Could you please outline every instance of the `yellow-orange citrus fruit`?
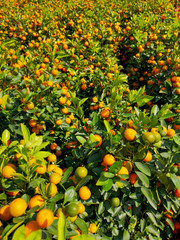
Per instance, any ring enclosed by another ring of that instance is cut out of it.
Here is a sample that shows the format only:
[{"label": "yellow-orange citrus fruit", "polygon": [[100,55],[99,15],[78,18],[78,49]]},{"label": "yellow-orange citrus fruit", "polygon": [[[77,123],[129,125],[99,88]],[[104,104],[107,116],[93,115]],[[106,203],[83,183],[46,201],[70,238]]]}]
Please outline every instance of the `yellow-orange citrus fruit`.
[{"label": "yellow-orange citrus fruit", "polygon": [[37,206],[41,207],[44,203],[44,200],[41,195],[37,195],[33,196],[30,200],[28,205],[29,209],[33,208],[33,207]]},{"label": "yellow-orange citrus fruit", "polygon": [[52,197],[56,195],[57,191],[57,186],[53,183],[48,183],[45,188],[47,194],[49,191],[49,197]]},{"label": "yellow-orange citrus fruit", "polygon": [[11,202],[9,206],[9,210],[10,214],[14,217],[18,217],[24,214],[26,210],[27,206],[27,204],[25,200],[21,198],[17,198],[15,199]]},{"label": "yellow-orange citrus fruit", "polygon": [[[120,171],[116,174],[118,175],[122,175],[121,174],[125,175],[129,175],[129,172],[127,168],[125,167],[121,167]],[[120,178],[121,180],[125,180],[126,179]]]},{"label": "yellow-orange citrus fruit", "polygon": [[4,206],[0,208],[0,220],[5,221],[7,221],[11,219],[12,217],[12,216],[9,211],[9,205],[4,205]]},{"label": "yellow-orange citrus fruit", "polygon": [[94,234],[95,233],[97,232],[97,228],[96,224],[92,223],[90,223],[89,227],[89,231]]},{"label": "yellow-orange citrus fruit", "polygon": [[37,223],[36,221],[32,221],[28,222],[25,226],[25,233],[26,239],[30,233],[36,231],[40,229],[40,228]]},{"label": "yellow-orange citrus fruit", "polygon": [[61,180],[61,175],[58,173],[55,172],[50,175],[50,180],[49,178],[50,183],[58,184]]},{"label": "yellow-orange citrus fruit", "polygon": [[97,147],[101,146],[102,142],[102,137],[100,135],[96,134],[94,135],[95,137],[95,142],[100,142],[95,146]]},{"label": "yellow-orange citrus fruit", "polygon": [[176,197],[180,198],[180,189],[176,189],[175,192]]},{"label": "yellow-orange citrus fruit", "polygon": [[91,197],[91,193],[90,189],[86,186],[84,186],[80,188],[79,191],[79,195],[82,200],[87,200]]},{"label": "yellow-orange citrus fruit", "polygon": [[106,109],[102,110],[100,114],[102,118],[108,118],[110,114],[110,111]]},{"label": "yellow-orange citrus fruit", "polygon": [[53,172],[55,172],[61,175],[62,177],[63,173],[63,170],[61,168],[57,167],[53,169]]},{"label": "yellow-orange citrus fruit", "polygon": [[143,161],[146,162],[148,162],[152,160],[152,155],[150,151],[149,150],[146,156]]},{"label": "yellow-orange citrus fruit", "polygon": [[48,161],[50,162],[54,162],[58,159],[57,158],[55,154],[50,154],[48,157]]},{"label": "yellow-orange citrus fruit", "polygon": [[167,135],[169,137],[173,137],[175,134],[175,130],[173,129],[168,129],[167,132],[166,136]]},{"label": "yellow-orange citrus fruit", "polygon": [[81,203],[78,204],[79,209],[78,210],[78,214],[81,214],[85,212],[85,206]]},{"label": "yellow-orange citrus fruit", "polygon": [[45,173],[47,169],[46,165],[40,165],[36,168],[35,172],[39,174],[44,174]]},{"label": "yellow-orange citrus fruit", "polygon": [[124,133],[124,138],[125,136],[126,140],[130,141],[134,141],[136,139],[136,135],[137,133],[134,129],[128,128],[130,129],[126,129]]},{"label": "yellow-orange citrus fruit", "polygon": [[109,154],[106,154],[103,159],[104,164],[110,166],[116,161],[113,155]]},{"label": "yellow-orange citrus fruit", "polygon": [[36,220],[37,223],[40,228],[46,228],[48,227],[53,223],[54,219],[54,215],[52,211],[48,209],[43,209],[41,210],[37,213]]},{"label": "yellow-orange citrus fruit", "polygon": [[8,179],[13,177],[13,174],[17,173],[16,172],[16,170],[12,167],[7,165],[2,169],[2,173],[3,177],[4,177]]}]

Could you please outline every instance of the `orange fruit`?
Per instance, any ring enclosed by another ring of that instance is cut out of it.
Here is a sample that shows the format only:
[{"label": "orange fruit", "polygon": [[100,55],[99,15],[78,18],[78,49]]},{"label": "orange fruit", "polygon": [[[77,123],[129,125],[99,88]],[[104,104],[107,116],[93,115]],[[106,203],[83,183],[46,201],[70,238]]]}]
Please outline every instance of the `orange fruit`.
[{"label": "orange fruit", "polygon": [[45,173],[47,168],[46,165],[39,165],[38,168],[36,168],[35,172],[39,174],[44,174]]},{"label": "orange fruit", "polygon": [[166,136],[167,135],[169,137],[173,137],[175,134],[176,133],[174,129],[168,129],[167,132]]},{"label": "orange fruit", "polygon": [[59,103],[63,105],[64,104],[66,103],[66,98],[62,97],[59,98]]},{"label": "orange fruit", "polygon": [[33,196],[30,200],[28,205],[29,209],[33,208],[33,207],[37,206],[41,207],[44,203],[44,200],[41,195],[37,195]]},{"label": "orange fruit", "polygon": [[62,176],[63,174],[63,170],[61,168],[57,167],[53,169],[53,172],[55,172]]},{"label": "orange fruit", "polygon": [[56,143],[52,143],[50,146],[51,151],[52,150],[55,150],[57,148],[57,144]]},{"label": "orange fruit", "polygon": [[124,133],[124,138],[125,136],[126,140],[130,141],[134,141],[136,139],[136,135],[138,133],[133,129],[130,128],[126,129]]},{"label": "orange fruit", "polygon": [[102,137],[100,135],[96,134],[94,135],[95,137],[95,142],[100,142],[95,146],[97,147],[101,146],[102,142]]},{"label": "orange fruit", "polygon": [[13,174],[17,173],[16,172],[16,171],[13,167],[6,165],[7,166],[3,167],[2,172],[3,177],[7,178],[8,179],[13,177]]},{"label": "orange fruit", "polygon": [[62,124],[62,120],[61,119],[57,119],[55,123],[57,124],[55,125],[59,125],[58,126]]},{"label": "orange fruit", "polygon": [[105,109],[103,110],[102,110],[100,114],[102,118],[105,118],[109,117],[110,113],[110,111],[106,109]]},{"label": "orange fruit", "polygon": [[52,211],[48,209],[43,209],[41,210],[37,213],[36,220],[37,223],[40,228],[46,228],[48,227],[53,223],[54,219],[54,215]]},{"label": "orange fruit", "polygon": [[116,161],[113,155],[109,154],[106,154],[103,159],[103,163],[106,165],[110,166]]},{"label": "orange fruit", "polygon": [[97,228],[96,224],[92,223],[90,223],[89,227],[89,231],[94,234],[95,233],[96,233],[98,228]]},{"label": "orange fruit", "polygon": [[[121,167],[120,171],[116,174],[118,175],[122,175],[121,174],[125,175],[129,175],[129,172],[127,168],[125,167]],[[126,179],[120,178],[121,180],[125,180]]]},{"label": "orange fruit", "polygon": [[5,221],[9,221],[12,217],[12,216],[9,211],[9,205],[4,205],[4,206],[0,208],[0,220]]},{"label": "orange fruit", "polygon": [[36,127],[37,123],[37,121],[33,119],[30,119],[29,124],[31,127]]},{"label": "orange fruit", "polygon": [[180,198],[180,189],[176,189],[175,192],[176,197]]},{"label": "orange fruit", "polygon": [[146,162],[148,162],[152,160],[152,155],[150,151],[149,150],[146,156],[143,161]]},{"label": "orange fruit", "polygon": [[49,197],[52,197],[56,195],[57,191],[57,186],[53,183],[49,183],[47,184],[46,185],[45,189],[46,191],[46,195],[49,191]]},{"label": "orange fruit", "polygon": [[131,173],[129,176],[129,180],[132,185],[134,185],[134,183],[135,183],[137,178],[137,174],[135,173]]},{"label": "orange fruit", "polygon": [[36,221],[32,221],[28,222],[25,226],[25,233],[26,239],[30,233],[36,231],[40,229],[40,228],[37,223]]},{"label": "orange fruit", "polygon": [[87,200],[91,197],[91,193],[90,189],[86,186],[84,186],[80,188],[79,191],[79,195],[82,200]]},{"label": "orange fruit", "polygon": [[50,162],[54,162],[58,159],[57,158],[55,154],[50,154],[48,157],[48,161]]},{"label": "orange fruit", "polygon": [[56,168],[57,168],[58,165],[52,164],[50,164],[47,169],[48,172],[50,172],[54,170]]},{"label": "orange fruit", "polygon": [[78,206],[78,214],[81,214],[85,212],[85,206],[81,203],[79,203]]},{"label": "orange fruit", "polygon": [[55,172],[50,175],[50,180],[49,178],[50,183],[58,184],[61,180],[61,175],[58,173]]},{"label": "orange fruit", "polygon": [[29,102],[26,107],[27,107],[28,110],[30,110],[34,109],[34,103],[33,102]]},{"label": "orange fruit", "polygon": [[11,202],[9,206],[9,210],[10,214],[14,217],[18,217],[24,214],[26,210],[27,206],[27,204],[25,200],[21,198],[17,198],[15,199]]}]

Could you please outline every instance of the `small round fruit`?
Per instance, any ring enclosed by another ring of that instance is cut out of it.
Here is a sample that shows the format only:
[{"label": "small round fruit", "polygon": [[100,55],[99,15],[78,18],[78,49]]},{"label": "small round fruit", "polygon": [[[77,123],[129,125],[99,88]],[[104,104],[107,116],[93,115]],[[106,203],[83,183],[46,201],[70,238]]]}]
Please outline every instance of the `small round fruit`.
[{"label": "small round fruit", "polygon": [[79,191],[79,195],[82,200],[87,200],[91,197],[91,193],[90,189],[86,186],[84,186],[80,188]]},{"label": "small round fruit", "polygon": [[134,141],[136,138],[136,136],[137,132],[133,129],[129,129],[131,128],[127,129],[126,129],[124,133],[124,138],[125,136],[126,140],[130,141]]},{"label": "small round fruit", "polygon": [[111,198],[110,202],[112,207],[118,207],[120,204],[120,199],[118,197],[115,197]]},{"label": "small round fruit", "polygon": [[40,228],[37,223],[36,221],[32,221],[28,222],[25,226],[25,231],[26,239],[30,233],[36,231],[40,229]]},{"label": "small round fruit", "polygon": [[85,212],[85,208],[84,204],[80,203],[78,205],[78,214],[81,214]]},{"label": "small round fruit", "polygon": [[50,180],[49,178],[50,183],[58,184],[61,180],[61,175],[58,173],[55,172],[50,175]]},{"label": "small round fruit", "polygon": [[36,220],[37,223],[40,228],[46,228],[48,227],[53,223],[54,219],[54,215],[52,211],[48,209],[43,209],[41,210],[37,213]]},{"label": "small round fruit", "polygon": [[89,231],[94,234],[96,233],[98,228],[97,228],[96,224],[92,223],[90,223],[89,227]]},{"label": "small round fruit", "polygon": [[73,217],[77,215],[78,214],[78,210],[79,210],[78,204],[74,203],[70,203],[66,208],[65,210],[68,215],[68,216]]},{"label": "small round fruit", "polygon": [[75,175],[80,178],[83,178],[87,176],[88,172],[86,168],[84,167],[78,167],[75,172]]},{"label": "small round fruit", "polygon": [[111,154],[106,154],[103,159],[103,163],[106,165],[111,166],[114,162],[115,164],[115,160],[116,161],[114,156]]},{"label": "small round fruit", "polygon": [[27,206],[27,204],[25,200],[21,198],[17,198],[15,199],[11,202],[9,206],[9,210],[10,214],[14,217],[18,217],[24,214],[26,210]]},{"label": "small round fruit", "polygon": [[143,141],[147,144],[151,144],[155,143],[155,139],[156,141],[154,134],[154,132],[147,132],[145,133],[144,133],[142,137]]},{"label": "small round fruit", "polygon": [[161,140],[161,136],[160,133],[156,132],[153,132],[155,138],[155,142],[153,143],[157,143]]},{"label": "small round fruit", "polygon": [[13,174],[17,173],[16,172],[14,168],[10,166],[6,165],[2,170],[2,174],[3,176],[4,177],[8,179],[13,177]]},{"label": "small round fruit", "polygon": [[12,216],[9,211],[9,205],[4,205],[4,206],[0,208],[0,220],[5,221],[9,221],[12,217]]}]

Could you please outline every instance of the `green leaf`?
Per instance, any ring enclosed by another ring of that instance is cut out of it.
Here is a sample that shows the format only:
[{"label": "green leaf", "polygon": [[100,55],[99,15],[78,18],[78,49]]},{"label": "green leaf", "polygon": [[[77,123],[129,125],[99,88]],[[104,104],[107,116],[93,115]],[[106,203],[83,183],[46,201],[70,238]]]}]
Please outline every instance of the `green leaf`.
[{"label": "green leaf", "polygon": [[52,153],[45,151],[40,151],[32,155],[38,160],[42,160],[50,155]]},{"label": "green leaf", "polygon": [[109,122],[106,120],[104,120],[104,124],[108,133],[110,133],[111,128]]},{"label": "green leaf", "polygon": [[173,138],[174,142],[179,146],[180,146],[180,137],[178,135],[174,135]]},{"label": "green leaf", "polygon": [[1,98],[3,99],[2,108],[5,108],[7,102],[8,96],[9,95],[5,95]]},{"label": "green leaf", "polygon": [[145,187],[149,187],[149,180],[147,176],[141,172],[137,171],[134,172],[138,175],[139,178],[142,182]]},{"label": "green leaf", "polygon": [[161,117],[158,119],[161,120],[166,119],[171,117],[175,117],[177,115],[173,113],[167,113],[165,114]]},{"label": "green leaf", "polygon": [[174,225],[172,221],[168,218],[166,218],[166,221],[169,225],[174,232]]},{"label": "green leaf", "polygon": [[18,240],[16,239],[21,240],[25,240],[26,239],[25,234],[25,225],[24,224],[18,228],[13,235],[12,240]]},{"label": "green leaf", "polygon": [[123,233],[123,240],[129,240],[130,239],[130,235],[128,230],[125,229]]},{"label": "green leaf", "polygon": [[66,240],[66,219],[62,211],[59,213],[58,226],[58,240]]},{"label": "green leaf", "polygon": [[159,229],[158,229],[154,226],[151,224],[145,228],[149,231],[147,232],[149,232],[153,234],[158,237],[159,237]]},{"label": "green leaf", "polygon": [[147,199],[147,200],[154,209],[157,210],[157,205],[155,201],[151,190],[145,187],[141,187],[141,191]]},{"label": "green leaf", "polygon": [[108,178],[104,177],[105,176],[100,176],[100,177],[96,183],[96,186],[102,186],[107,184],[108,182]]},{"label": "green leaf", "polygon": [[103,172],[102,176],[103,176],[107,178],[113,178],[114,176],[114,174],[109,172]]},{"label": "green leaf", "polygon": [[75,201],[77,197],[77,193],[74,187],[72,186],[70,187],[66,190],[64,197],[64,201],[63,204],[65,204],[67,202]]},{"label": "green leaf", "polygon": [[73,167],[69,167],[64,173],[61,180],[61,184],[65,183],[71,174],[73,170]]},{"label": "green leaf", "polygon": [[155,217],[151,212],[148,212],[146,213],[154,225],[158,227],[158,223]]},{"label": "green leaf", "polygon": [[[79,236],[78,236],[72,239],[75,240],[96,240],[94,238],[89,235],[84,234]],[[58,238],[58,240],[59,240],[59,239]]]},{"label": "green leaf", "polygon": [[95,136],[92,134],[90,134],[89,137],[90,140],[93,144],[95,141]]},{"label": "green leaf", "polygon": [[30,134],[29,130],[25,125],[21,123],[21,129],[23,136],[23,138],[26,144],[28,142],[30,138]]},{"label": "green leaf", "polygon": [[180,179],[174,174],[170,173],[170,177],[172,181],[177,189],[180,189]]},{"label": "green leaf", "polygon": [[7,144],[7,142],[10,138],[10,132],[6,129],[5,129],[2,134],[2,142],[5,144]]},{"label": "green leaf", "polygon": [[6,196],[5,192],[4,192],[0,194],[0,200],[6,200],[7,198],[7,194]]},{"label": "green leaf", "polygon": [[41,240],[42,238],[42,233],[41,229],[39,230],[37,230],[30,233],[26,239],[27,240]]},{"label": "green leaf", "polygon": [[142,172],[148,176],[151,176],[151,172],[149,168],[146,164],[139,162],[135,162],[136,167]]},{"label": "green leaf", "polygon": [[119,172],[122,166],[123,162],[121,161],[117,161],[115,162],[110,166],[109,171],[110,172],[116,174]]},{"label": "green leaf", "polygon": [[84,98],[80,100],[78,104],[78,106],[81,106],[84,102],[88,100],[88,98]]},{"label": "green leaf", "polygon": [[80,136],[77,136],[76,139],[82,144],[84,144],[86,141],[86,139]]},{"label": "green leaf", "polygon": [[103,189],[104,191],[108,191],[112,188],[113,182],[113,180],[112,179],[108,179],[107,183],[104,185],[103,184]]},{"label": "green leaf", "polygon": [[7,149],[7,145],[5,146],[0,146],[0,154],[1,154]]},{"label": "green leaf", "polygon": [[78,227],[84,234],[88,234],[88,227],[86,223],[83,219],[79,218],[78,217],[75,221],[75,223]]},{"label": "green leaf", "polygon": [[87,184],[93,177],[91,175],[87,175],[85,178],[81,179],[77,185],[76,186],[76,191],[77,191],[83,186]]},{"label": "green leaf", "polygon": [[144,95],[140,97],[137,99],[137,101],[138,107],[142,107],[144,105],[148,102],[152,100],[154,97],[152,96]]}]

